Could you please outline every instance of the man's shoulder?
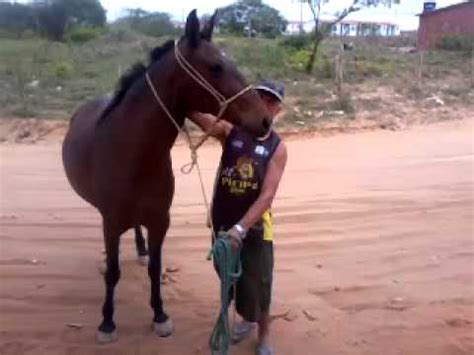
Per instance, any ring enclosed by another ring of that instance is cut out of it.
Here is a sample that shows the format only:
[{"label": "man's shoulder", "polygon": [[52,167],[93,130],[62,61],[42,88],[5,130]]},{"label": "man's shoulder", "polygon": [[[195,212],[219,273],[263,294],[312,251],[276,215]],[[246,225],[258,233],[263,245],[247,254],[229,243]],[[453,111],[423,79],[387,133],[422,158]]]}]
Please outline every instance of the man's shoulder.
[{"label": "man's shoulder", "polygon": [[284,141],[281,140],[275,150],[274,156],[277,156],[282,157],[286,159],[287,153],[287,147]]},{"label": "man's shoulder", "polygon": [[283,139],[281,135],[277,132],[274,130],[273,129],[273,133],[280,143],[280,144],[284,145]]}]

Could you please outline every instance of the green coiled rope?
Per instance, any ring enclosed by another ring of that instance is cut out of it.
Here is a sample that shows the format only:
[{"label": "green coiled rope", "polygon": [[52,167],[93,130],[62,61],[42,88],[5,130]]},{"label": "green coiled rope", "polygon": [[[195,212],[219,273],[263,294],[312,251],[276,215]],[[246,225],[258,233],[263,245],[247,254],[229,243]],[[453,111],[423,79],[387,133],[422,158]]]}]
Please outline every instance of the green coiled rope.
[{"label": "green coiled rope", "polygon": [[242,267],[240,257],[240,251],[233,251],[230,240],[227,234],[221,232],[215,241],[211,251],[215,263],[219,271],[221,288],[220,292],[221,302],[221,309],[209,341],[210,350],[213,355],[227,355],[229,351],[231,336],[228,314],[231,290],[241,275],[242,271]]}]

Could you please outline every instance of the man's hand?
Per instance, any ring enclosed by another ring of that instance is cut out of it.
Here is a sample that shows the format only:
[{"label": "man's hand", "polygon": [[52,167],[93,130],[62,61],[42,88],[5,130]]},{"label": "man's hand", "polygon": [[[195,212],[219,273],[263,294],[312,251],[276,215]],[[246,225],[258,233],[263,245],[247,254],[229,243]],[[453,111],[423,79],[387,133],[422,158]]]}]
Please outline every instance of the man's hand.
[{"label": "man's hand", "polygon": [[243,241],[241,233],[234,227],[227,232],[227,233],[231,243],[232,247],[233,250],[236,251],[240,249],[242,245]]},{"label": "man's hand", "polygon": [[228,122],[223,120],[217,121],[217,118],[213,115],[205,113],[195,112],[190,112],[188,115],[189,118],[205,132],[209,135],[215,138],[224,144],[227,137],[230,133],[232,129],[233,125]]}]

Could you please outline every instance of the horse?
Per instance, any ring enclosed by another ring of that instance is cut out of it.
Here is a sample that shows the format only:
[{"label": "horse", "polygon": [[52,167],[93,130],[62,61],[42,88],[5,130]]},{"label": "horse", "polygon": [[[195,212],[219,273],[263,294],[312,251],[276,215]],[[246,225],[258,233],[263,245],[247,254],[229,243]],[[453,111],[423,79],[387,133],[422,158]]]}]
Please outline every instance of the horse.
[{"label": "horse", "polygon": [[[174,194],[174,179],[170,151],[185,120],[186,114],[192,111],[208,112],[220,115],[226,110],[222,118],[241,127],[256,137],[264,136],[272,126],[270,116],[254,90],[247,86],[246,80],[236,67],[212,42],[216,13],[204,25],[202,29],[195,9],[188,15],[183,35],[178,42],[169,41],[151,51],[149,65],[137,64],[122,78],[114,98],[100,97],[79,107],[72,117],[62,148],[63,165],[68,179],[74,191],[101,213],[106,257],[105,286],[105,299],[102,309],[103,320],[98,327],[97,341],[104,344],[118,339],[114,315],[114,290],[120,278],[119,255],[120,236],[129,229],[144,225],[148,232],[148,273],[151,285],[151,296],[150,303],[153,313],[152,329],[158,336],[165,337],[171,335],[174,330],[173,322],[164,310],[160,286],[162,245],[170,223],[170,208]],[[221,101],[217,100],[219,96],[228,98],[224,108]]]}]

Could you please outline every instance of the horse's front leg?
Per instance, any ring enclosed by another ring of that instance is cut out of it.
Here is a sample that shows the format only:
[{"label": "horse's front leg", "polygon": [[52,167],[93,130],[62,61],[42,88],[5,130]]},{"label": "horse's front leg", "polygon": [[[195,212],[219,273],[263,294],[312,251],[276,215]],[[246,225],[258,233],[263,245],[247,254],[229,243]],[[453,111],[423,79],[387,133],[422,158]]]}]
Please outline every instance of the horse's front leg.
[{"label": "horse's front leg", "polygon": [[137,226],[134,228],[135,236],[135,241],[138,258],[139,263],[145,266],[148,265],[148,252],[146,246],[145,238],[144,238],[141,226]]},{"label": "horse's front leg", "polygon": [[109,220],[104,218],[103,226],[104,230],[104,238],[106,254],[106,268],[104,278],[106,288],[105,299],[102,310],[103,320],[98,329],[97,336],[97,341],[100,343],[107,343],[112,342],[118,339],[116,328],[113,318],[114,316],[114,295],[115,287],[120,279],[119,256],[119,246],[121,231]]},{"label": "horse's front leg", "polygon": [[154,312],[153,325],[153,329],[156,334],[162,337],[170,336],[174,332],[174,327],[172,321],[164,311],[161,295],[161,289],[162,255],[162,245],[169,226],[169,213],[168,215],[156,219],[152,226],[148,227],[148,238],[149,260],[148,271],[151,283],[151,295],[150,304]]}]

